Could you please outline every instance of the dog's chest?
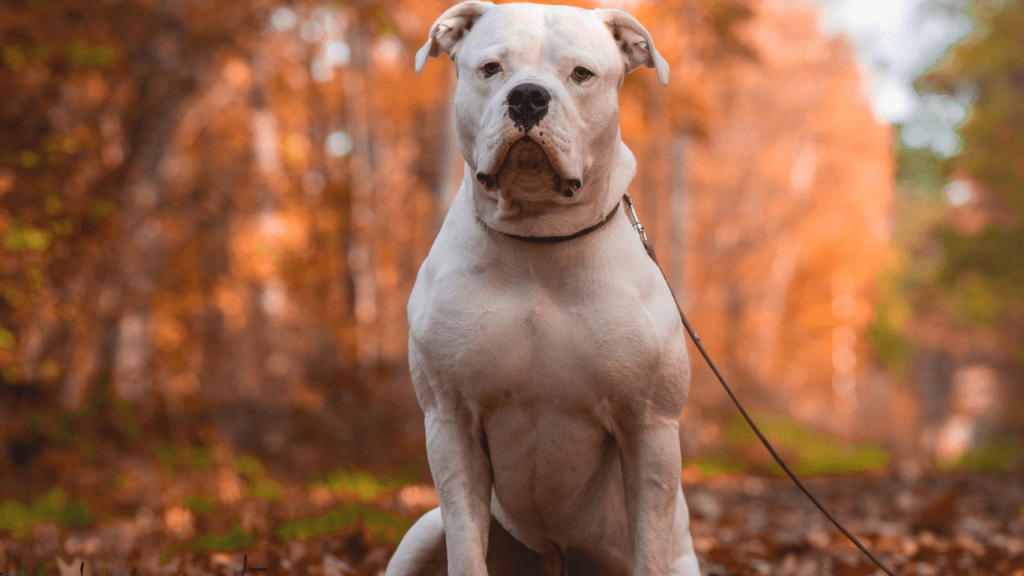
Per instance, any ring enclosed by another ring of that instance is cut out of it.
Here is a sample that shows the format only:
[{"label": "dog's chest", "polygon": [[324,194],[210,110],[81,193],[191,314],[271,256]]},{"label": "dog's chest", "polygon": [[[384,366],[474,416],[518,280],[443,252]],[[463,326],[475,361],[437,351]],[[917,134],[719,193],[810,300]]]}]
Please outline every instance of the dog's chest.
[{"label": "dog's chest", "polygon": [[523,281],[513,284],[500,277],[484,273],[476,275],[453,275],[428,287],[423,311],[411,317],[412,340],[420,367],[435,375],[436,392],[475,401],[485,412],[497,412],[502,408],[539,406],[566,411],[592,411],[610,399],[636,397],[635,391],[621,389],[651,381],[652,371],[665,368],[659,361],[665,331],[646,309],[638,313],[620,284],[566,281],[555,286],[542,282]]},{"label": "dog's chest", "polygon": [[[601,380],[602,360],[607,354],[598,335],[606,321],[587,313],[585,307],[568,305],[540,290],[528,290],[516,295],[489,295],[481,308],[467,307],[460,313],[442,321],[453,346],[436,348],[434,360],[448,366],[474,385],[471,393],[485,406],[500,402],[532,401],[540,396],[549,401],[555,399],[570,401],[574,396],[589,395],[595,379]],[[590,382],[582,391],[579,382]]]}]

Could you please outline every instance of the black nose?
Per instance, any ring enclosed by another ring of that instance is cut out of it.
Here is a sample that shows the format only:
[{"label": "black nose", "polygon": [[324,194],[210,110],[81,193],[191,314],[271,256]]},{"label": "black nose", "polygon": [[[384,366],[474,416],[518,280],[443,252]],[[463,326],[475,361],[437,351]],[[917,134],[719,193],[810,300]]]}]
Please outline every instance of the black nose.
[{"label": "black nose", "polygon": [[538,124],[548,111],[548,105],[551,99],[550,93],[541,86],[530,83],[524,83],[513,88],[509,93],[507,99],[509,115],[517,127],[521,127],[525,133]]}]

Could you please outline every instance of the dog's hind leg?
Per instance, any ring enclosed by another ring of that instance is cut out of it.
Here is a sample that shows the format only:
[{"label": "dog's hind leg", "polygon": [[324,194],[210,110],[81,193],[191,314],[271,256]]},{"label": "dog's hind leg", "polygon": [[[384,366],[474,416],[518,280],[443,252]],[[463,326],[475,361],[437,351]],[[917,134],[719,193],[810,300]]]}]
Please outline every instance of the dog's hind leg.
[{"label": "dog's hind leg", "polygon": [[414,524],[403,538],[385,570],[385,576],[444,576],[448,572],[445,535],[440,508],[435,508],[425,514]]},{"label": "dog's hind leg", "polygon": [[[422,516],[403,538],[387,567],[385,576],[444,576],[448,574],[446,543],[440,508],[435,508]],[[487,567],[490,576],[545,576],[545,571],[539,555],[515,539],[492,517],[489,532],[489,541],[487,557]]]},{"label": "dog's hind leg", "polygon": [[701,576],[697,559],[694,553],[690,551],[690,553],[676,560],[670,568],[670,576]]}]

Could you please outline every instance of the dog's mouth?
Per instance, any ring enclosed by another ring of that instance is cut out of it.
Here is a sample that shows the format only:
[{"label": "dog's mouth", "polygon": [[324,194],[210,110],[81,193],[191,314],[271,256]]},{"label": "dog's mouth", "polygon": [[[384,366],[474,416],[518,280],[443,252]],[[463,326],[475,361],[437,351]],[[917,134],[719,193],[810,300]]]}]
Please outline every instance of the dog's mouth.
[{"label": "dog's mouth", "polygon": [[508,169],[533,172],[546,171],[554,171],[553,165],[541,145],[527,135],[513,143],[506,155],[499,172]]},{"label": "dog's mouth", "polygon": [[543,146],[528,135],[524,135],[509,146],[497,172],[493,174],[479,173],[475,176],[488,191],[511,187],[542,193],[556,192],[570,199],[583,185],[579,178],[566,178],[556,170]]}]

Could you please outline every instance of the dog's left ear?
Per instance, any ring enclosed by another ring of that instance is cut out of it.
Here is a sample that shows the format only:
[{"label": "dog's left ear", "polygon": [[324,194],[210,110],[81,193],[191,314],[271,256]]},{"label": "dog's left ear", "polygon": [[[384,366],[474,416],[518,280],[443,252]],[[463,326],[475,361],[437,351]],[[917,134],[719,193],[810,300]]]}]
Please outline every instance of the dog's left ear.
[{"label": "dog's left ear", "polygon": [[471,0],[463,2],[452,7],[439,16],[430,29],[427,42],[419,49],[415,57],[415,70],[417,74],[421,72],[428,57],[438,57],[442,51],[453,59],[458,48],[473,25],[494,3]]},{"label": "dog's left ear", "polygon": [[667,63],[656,50],[652,39],[649,33],[633,16],[619,9],[596,9],[600,17],[609,28],[622,54],[627,72],[631,71],[641,64],[656,70],[658,79],[663,87],[667,87],[669,78],[669,68]]}]

